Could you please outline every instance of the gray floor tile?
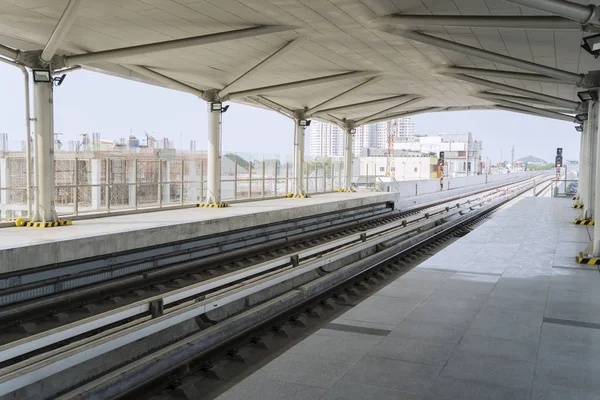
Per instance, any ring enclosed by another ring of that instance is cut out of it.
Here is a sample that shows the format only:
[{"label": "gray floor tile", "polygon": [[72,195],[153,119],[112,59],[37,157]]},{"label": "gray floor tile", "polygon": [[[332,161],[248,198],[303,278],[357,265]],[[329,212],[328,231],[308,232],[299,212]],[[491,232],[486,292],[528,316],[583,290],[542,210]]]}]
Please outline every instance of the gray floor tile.
[{"label": "gray floor tile", "polygon": [[442,341],[427,340],[401,337],[391,337],[387,336],[369,351],[369,356],[387,358],[404,361],[433,365],[444,365],[450,357],[455,348],[455,344]]},{"label": "gray floor tile", "polygon": [[287,351],[291,354],[297,354],[310,357],[321,357],[329,359],[342,361],[355,362],[359,360],[377,345],[383,338],[382,336],[366,335],[326,335],[317,333],[310,336]]},{"label": "gray floor tile", "polygon": [[541,325],[537,326],[528,324],[528,325],[517,323],[513,324],[504,322],[494,321],[487,319],[476,319],[467,331],[467,334],[515,340],[524,341],[530,341],[539,342],[540,333],[541,329]]},{"label": "gray floor tile", "polygon": [[384,330],[393,330],[396,326],[396,324],[389,324],[361,321],[345,318],[340,317],[332,321],[332,323],[368,328]]},{"label": "gray floor tile", "polygon": [[471,355],[480,355],[497,357],[520,361],[535,363],[538,347],[537,343],[530,341],[521,341],[506,339],[494,338],[485,336],[465,335],[456,349],[456,354]]},{"label": "gray floor tile", "polygon": [[396,360],[366,356],[360,361],[345,375],[344,379],[367,384],[395,389],[407,394],[416,395],[424,395],[431,387],[432,383],[440,371],[441,367],[407,362]]},{"label": "gray floor tile", "polygon": [[592,392],[571,388],[548,384],[543,384],[535,381],[533,386],[531,399],[534,400],[596,400],[600,397],[597,391]]},{"label": "gray floor tile", "polygon": [[500,400],[529,400],[531,392],[527,389],[512,388],[499,385],[488,384],[480,382],[463,380],[454,378],[449,378],[440,377],[436,381],[434,386],[425,398],[429,400]]},{"label": "gray floor tile", "polygon": [[444,323],[437,323],[434,321],[424,321],[414,320],[410,316],[391,331],[387,337],[408,338],[437,341],[457,345],[468,328],[471,322],[458,324]]},{"label": "gray floor tile", "polygon": [[285,382],[295,383],[324,388],[329,388],[348,371],[355,364],[351,362],[328,359],[323,357],[298,355],[287,352],[272,361],[260,370],[260,373],[264,373],[270,378],[280,381]]},{"label": "gray floor tile", "polygon": [[543,320],[543,311],[533,312],[516,311],[509,309],[505,309],[484,305],[476,317],[474,321],[494,323],[503,323],[523,325],[526,326],[541,327]]},{"label": "gray floor tile", "polygon": [[546,362],[542,359],[536,364],[535,379],[539,384],[562,386],[584,391],[600,393],[600,365],[594,364],[583,364],[579,362],[562,362],[554,360],[550,362]]},{"label": "gray floor tile", "polygon": [[332,388],[328,390],[321,400],[365,400],[369,399],[386,400],[421,400],[423,396],[407,394],[401,391],[379,386],[362,383],[354,382],[343,379],[335,384]]},{"label": "gray floor tile", "polygon": [[409,315],[419,303],[414,302],[410,304],[405,300],[392,297],[374,295],[368,298],[342,315],[341,318],[348,319],[352,319],[362,321],[396,325]]},{"label": "gray floor tile", "polygon": [[460,354],[454,353],[441,373],[442,377],[482,382],[490,384],[522,389],[529,390],[533,380],[535,363],[511,360],[505,358],[484,356],[479,354]]},{"label": "gray floor tile", "polygon": [[437,307],[420,305],[409,316],[410,319],[426,322],[434,322],[438,324],[443,324],[462,325],[467,324],[473,321],[478,313],[477,309],[470,308],[466,309],[454,309],[450,306],[444,307]]},{"label": "gray floor tile", "polygon": [[311,400],[320,398],[326,391],[326,389],[293,383],[277,381],[260,374],[254,374],[232,388],[218,397],[217,400],[279,400],[283,399],[298,400]]}]

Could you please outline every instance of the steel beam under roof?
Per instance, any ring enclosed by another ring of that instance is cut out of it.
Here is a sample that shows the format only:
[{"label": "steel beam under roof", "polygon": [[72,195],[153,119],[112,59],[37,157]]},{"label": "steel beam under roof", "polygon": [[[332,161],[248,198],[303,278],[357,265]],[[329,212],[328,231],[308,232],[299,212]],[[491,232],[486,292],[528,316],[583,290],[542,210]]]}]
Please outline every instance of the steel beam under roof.
[{"label": "steel beam under roof", "polygon": [[559,119],[570,122],[575,122],[575,118],[572,116],[564,114],[558,112],[550,111],[531,106],[526,105],[519,103],[497,99],[493,101],[497,104],[505,106],[526,111],[550,118]]},{"label": "steel beam under roof", "polygon": [[270,86],[245,90],[243,91],[230,93],[227,98],[232,99],[274,92],[284,90],[294,89],[314,85],[325,83],[329,83],[337,81],[362,77],[375,75],[377,72],[361,71],[355,71],[353,72],[349,72],[310,79],[292,82]]},{"label": "steel beam under roof", "polygon": [[339,94],[334,96],[315,106],[311,108],[306,111],[307,114],[313,114],[322,109],[326,106],[334,102],[342,99],[347,97],[352,94],[370,85],[380,82],[383,78],[382,76],[378,76],[372,78],[353,87]]},{"label": "steel beam under roof", "polygon": [[421,96],[415,95],[406,94],[402,95],[390,97],[358,103],[345,105],[321,110],[311,115],[325,114],[348,110],[369,106],[388,103],[392,101],[405,100],[415,98]]},{"label": "steel beam under roof", "polygon": [[540,114],[540,113],[528,111],[524,109],[520,108],[513,107],[501,105],[495,105],[494,108],[500,110],[504,111],[520,113],[534,116],[547,118],[556,119],[567,122],[575,122],[573,118],[569,118],[571,119],[567,120],[561,116],[545,115]]},{"label": "steel beam under roof", "polygon": [[45,62],[50,62],[55,54],[62,40],[69,30],[76,18],[78,9],[82,2],[82,0],[70,0],[63,12],[63,13],[41,54],[40,58]]},{"label": "steel beam under roof", "polygon": [[373,120],[391,113],[395,111],[403,109],[420,101],[424,98],[422,97],[414,97],[412,99],[397,105],[388,108],[376,113],[364,118],[355,121],[356,125],[363,125],[369,123]]},{"label": "steel beam under roof", "polygon": [[70,66],[78,64],[87,64],[113,60],[128,57],[143,55],[165,51],[210,44],[258,36],[286,31],[294,29],[293,27],[273,25],[275,26],[261,26],[200,36],[172,40],[135,46],[128,47],[69,56],[64,57],[66,65]]},{"label": "steel beam under roof", "polygon": [[263,96],[257,96],[253,97],[249,97],[249,99],[257,103],[267,107],[286,116],[290,118],[294,118],[294,111],[291,109],[277,103]]},{"label": "steel beam under roof", "polygon": [[497,105],[508,107],[521,110],[526,111],[530,113],[549,118],[558,119],[570,122],[575,122],[575,117],[558,112],[546,110],[531,106],[519,103],[497,99],[492,101]]},{"label": "steel beam under roof", "polygon": [[581,103],[569,100],[568,100],[520,88],[487,80],[474,77],[462,74],[442,74],[444,75],[452,77],[456,79],[504,91],[515,93],[520,95],[527,96],[548,102],[549,103],[562,107],[578,109]]},{"label": "steel beam under roof", "polygon": [[143,66],[129,65],[124,66],[139,74],[150,78],[162,84],[164,84],[174,89],[180,90],[197,96],[202,97],[204,93],[202,90],[200,90],[164,75]]},{"label": "steel beam under roof", "polygon": [[544,75],[511,71],[497,70],[456,66],[441,67],[435,72],[442,73],[461,73],[465,74],[486,76],[503,78],[508,79],[516,79],[540,82],[544,82],[562,84],[568,84],[568,83],[558,79]]},{"label": "steel beam under roof", "polygon": [[[499,93],[487,92],[479,92],[473,95],[479,98],[496,100],[497,99],[508,101],[519,102],[532,103],[547,106],[554,106],[554,104],[541,100],[534,98],[518,96],[511,95]],[[576,111],[577,110],[573,108],[563,107],[566,110]]]},{"label": "steel beam under roof", "polygon": [[583,83],[584,75],[574,73],[542,65],[497,53],[462,44],[452,41],[414,31],[407,30],[386,26],[377,28],[381,31],[408,39],[427,44],[477,57],[491,61],[550,76],[568,82],[579,84]]},{"label": "steel beam under roof", "polygon": [[495,16],[483,15],[479,16],[471,15],[425,15],[402,14],[398,15],[391,15],[378,18],[374,22],[392,25],[409,26],[438,26],[461,27],[477,27],[492,28],[515,29],[537,29],[560,30],[580,30],[580,24],[569,19],[553,16]]},{"label": "steel beam under roof", "polygon": [[2,56],[10,59],[10,61],[15,61],[18,56],[19,52],[19,51],[6,46],[0,44],[0,56]]},{"label": "steel beam under roof", "polygon": [[288,43],[244,73],[228,85],[219,91],[218,96],[220,97],[224,97],[245,82],[247,82],[249,78],[256,75],[256,73],[262,70],[269,65],[278,60],[303,44],[309,38],[305,37],[300,37]]},{"label": "steel beam under roof", "polygon": [[590,24],[597,26],[600,24],[600,17],[597,12],[597,6],[593,5],[594,4],[585,5],[563,0],[507,0],[507,1],[524,6],[543,11],[576,21],[577,21],[584,25]]},{"label": "steel beam under roof", "polygon": [[446,109],[442,107],[427,107],[425,108],[417,109],[399,113],[387,115],[380,118],[374,119],[361,124],[359,124],[357,120],[356,126],[360,125],[371,124],[380,122],[384,122],[393,119],[406,117],[423,113],[442,111]]}]

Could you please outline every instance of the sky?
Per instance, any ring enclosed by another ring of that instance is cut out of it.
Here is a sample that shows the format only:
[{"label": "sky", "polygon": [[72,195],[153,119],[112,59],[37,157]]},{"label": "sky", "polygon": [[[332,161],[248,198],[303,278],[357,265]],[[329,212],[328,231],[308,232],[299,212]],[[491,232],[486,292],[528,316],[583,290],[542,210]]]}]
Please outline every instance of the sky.
[{"label": "sky", "polygon": [[[64,134],[59,139],[64,143],[80,140],[80,133],[100,132],[102,141],[128,137],[131,132],[142,140],[145,130],[158,139],[169,137],[178,149],[189,149],[190,140],[196,140],[196,150],[207,149],[207,107],[205,102],[190,94],[88,71],[77,71],[69,74],[61,86],[55,88],[55,131]],[[502,153],[504,160],[510,160],[510,147],[515,145],[515,159],[529,155],[552,161],[557,147],[562,147],[564,159],[579,159],[579,134],[572,123],[532,116],[501,111],[460,111],[417,115],[411,118],[415,123],[415,133],[431,135],[454,132],[473,132],[474,139],[483,141],[483,157],[498,162]],[[293,154],[293,121],[275,112],[233,103],[223,117],[222,149],[226,151],[264,154],[269,156]],[[9,133],[9,138],[15,144],[22,140],[24,133],[24,94],[22,73],[19,69],[0,63],[0,132]]]}]

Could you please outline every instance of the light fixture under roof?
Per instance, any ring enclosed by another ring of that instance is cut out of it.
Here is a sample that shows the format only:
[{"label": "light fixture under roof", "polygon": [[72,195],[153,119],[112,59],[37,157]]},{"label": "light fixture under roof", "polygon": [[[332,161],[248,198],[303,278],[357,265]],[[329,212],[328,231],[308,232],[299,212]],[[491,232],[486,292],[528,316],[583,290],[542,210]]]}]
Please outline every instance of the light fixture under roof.
[{"label": "light fixture under roof", "polygon": [[597,34],[586,37],[583,38],[583,43],[581,47],[596,58],[600,57],[600,34]]},{"label": "light fixture under roof", "polygon": [[575,127],[576,131],[581,132],[583,132],[583,126],[579,124],[580,125],[576,125]]},{"label": "light fixture under roof", "polygon": [[585,90],[587,91],[582,91],[577,93],[577,95],[582,102],[585,101],[594,101],[598,100],[598,92],[595,90]]},{"label": "light fixture under roof", "polygon": [[575,116],[575,117],[578,122],[582,122],[586,121],[588,117],[587,114],[588,113],[582,113]]}]

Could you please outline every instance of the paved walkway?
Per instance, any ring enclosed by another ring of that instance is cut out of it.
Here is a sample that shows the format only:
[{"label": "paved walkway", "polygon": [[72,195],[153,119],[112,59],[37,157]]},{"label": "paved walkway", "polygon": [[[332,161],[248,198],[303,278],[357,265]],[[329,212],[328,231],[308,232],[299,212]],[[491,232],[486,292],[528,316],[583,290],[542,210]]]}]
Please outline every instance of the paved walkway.
[{"label": "paved walkway", "polygon": [[600,271],[593,267],[582,267],[574,262],[575,254],[586,246],[589,239],[586,227],[571,225],[578,210],[571,209],[571,200],[529,197],[495,213],[492,219],[420,265],[283,354],[222,395],[219,400],[246,399],[454,399],[600,399]]}]

